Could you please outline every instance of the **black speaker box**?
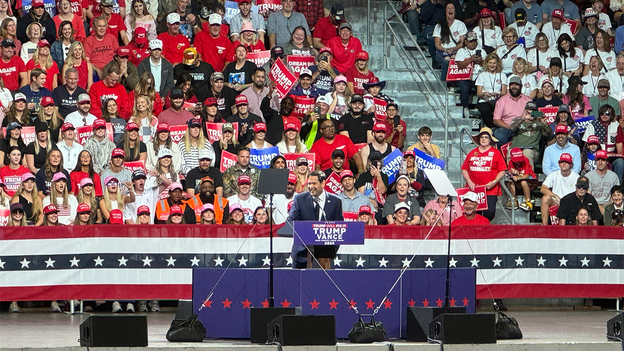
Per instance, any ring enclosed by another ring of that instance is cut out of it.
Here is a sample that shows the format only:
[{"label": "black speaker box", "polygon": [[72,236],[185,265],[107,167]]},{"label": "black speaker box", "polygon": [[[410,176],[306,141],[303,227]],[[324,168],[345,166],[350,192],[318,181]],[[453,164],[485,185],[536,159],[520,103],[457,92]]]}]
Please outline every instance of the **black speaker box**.
[{"label": "black speaker box", "polygon": [[250,308],[250,321],[251,323],[250,328],[251,334],[250,338],[252,343],[266,343],[267,339],[267,324],[276,318],[281,315],[301,315],[301,308],[275,308]]},{"label": "black speaker box", "polygon": [[438,316],[444,313],[466,313],[466,307],[443,307],[439,308],[433,307],[407,307],[407,313],[406,336],[406,341],[419,342],[428,342],[427,338],[429,333],[429,323]]},{"label": "black speaker box", "polygon": [[492,313],[485,313],[483,314],[441,314],[432,321],[429,326],[429,338],[440,341],[444,344],[479,344],[496,343],[496,316]]},{"label": "black speaker box", "polygon": [[147,316],[89,316],[80,326],[80,342],[81,346],[94,347],[148,347],[148,339]]},{"label": "black speaker box", "polygon": [[336,345],[335,320],[335,315],[311,315],[305,316],[285,315],[281,315],[270,322],[267,326],[267,340],[270,342],[277,342],[283,346],[318,345]]},{"label": "black speaker box", "polygon": [[607,339],[614,341],[622,341],[622,325],[624,321],[624,314],[621,313],[607,321]]},{"label": "black speaker box", "polygon": [[178,305],[176,309],[175,320],[186,320],[192,316],[193,314],[193,307],[192,300],[178,300]]}]

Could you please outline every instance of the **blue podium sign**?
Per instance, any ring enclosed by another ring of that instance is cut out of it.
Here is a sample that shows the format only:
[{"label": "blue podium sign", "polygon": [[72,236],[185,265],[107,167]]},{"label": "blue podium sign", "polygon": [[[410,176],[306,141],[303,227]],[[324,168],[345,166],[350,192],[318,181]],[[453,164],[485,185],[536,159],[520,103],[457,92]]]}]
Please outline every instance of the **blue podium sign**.
[{"label": "blue podium sign", "polygon": [[364,245],[365,222],[345,222],[341,221],[337,222],[307,221],[294,221],[294,230],[299,235],[294,235],[294,245],[301,245],[303,241],[307,245]]}]

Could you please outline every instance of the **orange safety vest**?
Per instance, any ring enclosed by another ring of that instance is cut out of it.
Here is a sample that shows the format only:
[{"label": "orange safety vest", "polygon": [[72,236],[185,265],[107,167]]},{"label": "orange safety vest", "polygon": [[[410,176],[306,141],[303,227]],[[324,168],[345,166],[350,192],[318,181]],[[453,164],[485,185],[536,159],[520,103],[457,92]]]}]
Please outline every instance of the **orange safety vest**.
[{"label": "orange safety vest", "polygon": [[[215,220],[216,224],[222,224],[223,220],[224,209],[228,204],[228,200],[222,197],[215,193],[214,196],[214,203],[213,203],[215,215]],[[194,210],[196,217],[197,224],[201,224],[201,214],[200,210],[203,205],[203,203],[199,197],[199,193],[186,202],[186,206],[187,205]]]},{"label": "orange safety vest", "polygon": [[[161,221],[167,221],[169,217],[170,213],[170,206],[167,200],[169,199],[165,199],[159,201],[156,206],[155,213],[155,219]],[[183,214],[185,209],[186,204],[187,203],[183,202],[180,206],[182,208]]]}]

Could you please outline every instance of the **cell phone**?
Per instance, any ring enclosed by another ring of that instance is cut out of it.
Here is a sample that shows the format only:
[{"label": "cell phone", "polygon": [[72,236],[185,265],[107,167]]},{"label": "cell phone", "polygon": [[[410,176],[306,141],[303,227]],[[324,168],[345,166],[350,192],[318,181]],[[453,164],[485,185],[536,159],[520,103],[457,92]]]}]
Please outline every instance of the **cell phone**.
[{"label": "cell phone", "polygon": [[319,115],[321,114],[321,110],[320,106],[316,106],[314,109],[314,113],[318,114]]},{"label": "cell phone", "polygon": [[477,56],[481,57],[481,54],[482,50],[477,50],[476,53]]},{"label": "cell phone", "polygon": [[542,118],[543,116],[543,112],[541,111],[532,111],[531,114],[532,117]]},{"label": "cell phone", "polygon": [[321,57],[321,61],[328,62],[328,57],[329,56],[325,55]]},{"label": "cell phone", "polygon": [[400,117],[399,115],[395,115],[393,119],[394,128],[396,128],[399,124],[400,126]]}]

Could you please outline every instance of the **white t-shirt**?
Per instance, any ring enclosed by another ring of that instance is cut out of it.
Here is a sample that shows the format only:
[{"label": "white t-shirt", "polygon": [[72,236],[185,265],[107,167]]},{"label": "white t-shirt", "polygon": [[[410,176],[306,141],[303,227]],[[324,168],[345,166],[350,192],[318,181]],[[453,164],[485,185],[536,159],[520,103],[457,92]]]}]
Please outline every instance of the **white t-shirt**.
[{"label": "white t-shirt", "polygon": [[75,111],[71,113],[70,113],[66,116],[65,121],[71,123],[75,128],[82,127],[86,125],[92,125],[95,120],[98,118],[94,116],[94,115],[90,113],[85,117],[82,116],[79,112],[80,111]]},{"label": "white t-shirt", "polygon": [[582,77],[582,81],[589,83],[583,86],[583,94],[587,96],[588,98],[594,96],[598,95],[598,87],[597,87],[599,79],[607,78],[602,74],[596,77],[592,76],[591,73],[587,75]]},{"label": "white t-shirt", "polygon": [[580,175],[572,171],[568,177],[564,177],[561,175],[561,171],[555,171],[547,176],[543,183],[545,185],[554,193],[561,198],[575,191],[576,187],[576,182]]},{"label": "white t-shirt", "polygon": [[[458,50],[455,59],[456,62],[460,62],[465,60],[473,55],[476,55],[480,51],[482,59],[485,59],[486,55],[486,51],[478,47],[474,50],[470,50],[465,47],[463,47]],[[480,73],[484,71],[481,65],[474,64],[471,77],[471,80],[475,81]]]},{"label": "white t-shirt", "polygon": [[530,48],[535,46],[535,39],[536,35],[540,32],[539,28],[531,22],[527,21],[525,25],[518,27],[517,22],[508,26],[515,29],[519,38],[525,38],[525,48]]},{"label": "white t-shirt", "polygon": [[[467,33],[467,29],[465,25],[462,21],[455,19],[453,23],[450,27],[451,37],[447,43],[441,43],[441,46],[446,49],[455,47],[460,42],[461,36],[463,36]],[[434,29],[432,37],[437,38],[441,38],[441,28],[439,24],[437,24]]]},{"label": "white t-shirt", "polygon": [[[525,74],[523,78],[521,78],[522,84],[522,94],[529,96],[533,90],[538,89],[537,84],[537,80],[536,82],[535,76],[531,75]],[[518,75],[512,75],[508,78],[510,78]]]},{"label": "white t-shirt", "polygon": [[[483,92],[501,94],[503,85],[507,85],[508,80],[505,74],[501,73],[482,72],[477,78],[474,85],[483,87]],[[481,98],[480,101],[484,101]]]},{"label": "white t-shirt", "polygon": [[21,57],[25,64],[31,59],[35,52],[37,48],[37,44],[30,41],[26,41],[28,42],[23,43],[21,47],[20,53],[20,57]]},{"label": "white t-shirt", "polygon": [[584,55],[582,49],[575,48],[575,56],[569,57],[567,53],[565,58],[557,52],[557,57],[561,58],[562,64],[562,70],[565,72],[569,72],[577,70],[584,61]]},{"label": "white t-shirt", "polygon": [[497,55],[501,58],[502,62],[503,72],[505,74],[512,74],[513,65],[514,61],[518,58],[522,58],[527,59],[526,52],[521,44],[516,46],[513,46],[511,51],[506,48],[508,47],[504,46],[499,47],[496,51]]},{"label": "white t-shirt", "polygon": [[[472,30],[477,34],[478,46],[479,48],[483,48],[485,44],[485,46],[489,46],[493,48],[496,48],[504,44],[502,37],[502,30],[497,26],[493,29],[485,28],[483,32],[483,36],[479,26],[477,26]],[[483,39],[485,39],[485,43],[484,45]]]},{"label": "white t-shirt", "polygon": [[[554,49],[549,49],[545,52],[541,52],[536,48],[529,50],[527,57],[527,61],[536,68],[538,64],[541,66],[544,66],[545,68],[549,68],[551,59],[554,57],[558,57],[557,53]],[[538,61],[538,53],[539,55],[539,63]]]},{"label": "white t-shirt", "polygon": [[589,65],[590,61],[593,56],[599,56],[603,63],[606,71],[612,70],[616,68],[616,54],[612,51],[607,52],[599,51],[595,49],[589,49],[585,54],[584,60],[584,64]]},{"label": "white t-shirt", "polygon": [[253,215],[257,207],[262,206],[262,202],[257,198],[251,195],[249,197],[247,200],[241,200],[237,195],[233,195],[227,198],[230,205],[234,203],[240,204],[243,210],[244,214],[244,218],[246,223],[252,223],[253,219]]},{"label": "white t-shirt", "polygon": [[598,27],[604,31],[606,31],[612,28],[612,25],[609,16],[605,13],[601,12],[600,11],[599,16],[597,23]]},{"label": "white t-shirt", "polygon": [[7,109],[6,111],[8,112],[8,108],[10,103],[13,101],[13,97],[11,93],[7,88],[2,88],[4,89],[0,89],[0,101],[5,108]]},{"label": "white t-shirt", "polygon": [[135,193],[135,201],[131,203],[127,203],[125,206],[124,217],[125,220],[133,219],[134,223],[138,223],[137,218],[137,210],[139,206],[145,205],[149,207],[150,211],[150,224],[153,224],[154,213],[156,204],[158,200],[157,193],[158,187],[152,188],[145,187],[143,194]]},{"label": "white t-shirt", "polygon": [[[279,195],[274,195],[273,200],[276,206],[276,210],[273,213],[273,217],[275,224],[281,224],[285,222],[288,216],[289,211],[288,211],[294,202],[294,195],[289,200],[286,196],[282,194],[277,194]],[[264,198],[268,208],[274,208],[269,203],[269,199],[268,195]]]},{"label": "white t-shirt", "polygon": [[[277,146],[279,151],[282,156],[286,154],[293,153],[297,152],[296,151],[296,146],[287,146],[285,142],[284,141],[280,141],[276,146]],[[304,153],[308,152],[308,150],[304,143],[301,152]]]},{"label": "white t-shirt", "polygon": [[620,76],[617,70],[612,70],[605,74],[605,75],[609,81],[610,85],[610,90],[609,94],[615,99],[619,101],[624,98],[624,76]]},{"label": "white t-shirt", "polygon": [[563,22],[559,30],[555,30],[552,25],[552,22],[546,22],[542,27],[542,32],[547,36],[550,48],[557,50],[557,41],[560,35],[566,33],[574,40],[574,36],[571,31],[569,24]]},{"label": "white t-shirt", "polygon": [[[72,224],[76,216],[77,210],[78,202],[75,196],[70,194],[68,197],[69,206],[64,208],[63,203],[63,197],[57,197],[57,207],[59,211],[58,216],[58,222],[61,224],[68,225]],[[50,194],[43,199],[42,204],[43,208],[51,203]]]}]

